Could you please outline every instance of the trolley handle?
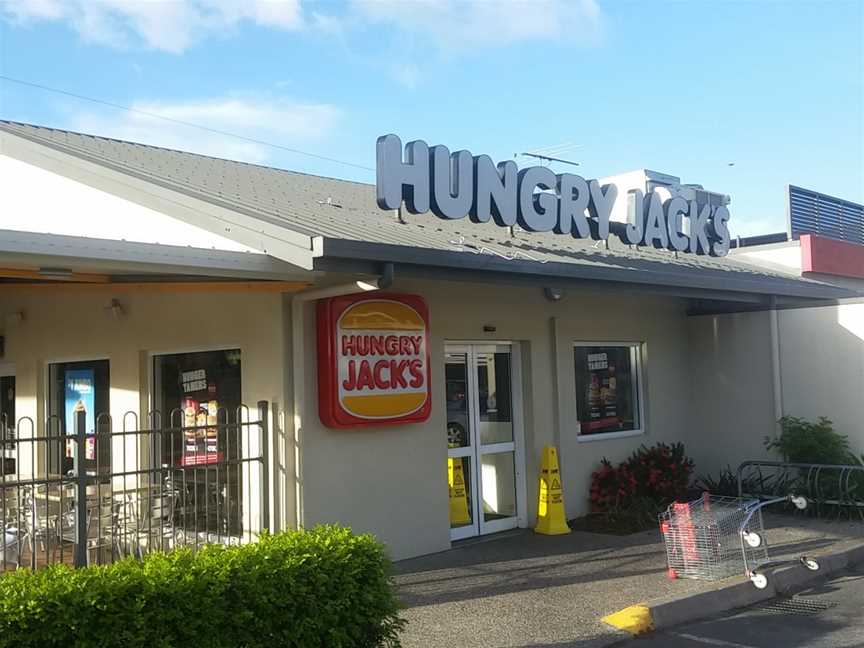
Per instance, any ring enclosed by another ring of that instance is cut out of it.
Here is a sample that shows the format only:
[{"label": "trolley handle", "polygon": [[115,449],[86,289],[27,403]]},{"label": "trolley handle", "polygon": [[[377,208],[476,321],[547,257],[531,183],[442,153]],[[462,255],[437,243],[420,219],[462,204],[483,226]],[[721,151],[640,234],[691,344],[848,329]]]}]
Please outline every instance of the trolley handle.
[{"label": "trolley handle", "polygon": [[794,494],[789,495],[760,502],[758,501],[746,507],[746,516],[740,527],[739,531],[743,533],[755,513],[765,507],[774,504],[782,502],[791,502],[798,510],[802,510],[806,509],[808,502],[807,498],[803,496],[798,496]]}]

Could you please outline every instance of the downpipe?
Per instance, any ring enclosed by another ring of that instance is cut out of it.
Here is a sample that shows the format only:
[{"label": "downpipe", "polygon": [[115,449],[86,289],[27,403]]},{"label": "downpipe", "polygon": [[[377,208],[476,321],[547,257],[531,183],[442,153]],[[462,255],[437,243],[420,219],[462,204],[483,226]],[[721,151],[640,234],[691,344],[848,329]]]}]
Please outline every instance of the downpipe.
[{"label": "downpipe", "polygon": [[774,422],[775,432],[779,430],[779,421],[784,414],[783,409],[782,376],[780,349],[780,340],[779,313],[777,307],[777,297],[772,295],[770,299],[769,321],[770,327],[770,340],[774,417]]}]

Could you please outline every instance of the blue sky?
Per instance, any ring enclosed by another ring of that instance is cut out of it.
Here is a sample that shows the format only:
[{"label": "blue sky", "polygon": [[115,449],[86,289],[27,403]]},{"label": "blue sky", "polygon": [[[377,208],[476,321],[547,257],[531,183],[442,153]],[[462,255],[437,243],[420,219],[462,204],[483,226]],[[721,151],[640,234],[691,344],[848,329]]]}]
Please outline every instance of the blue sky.
[{"label": "blue sky", "polygon": [[[579,174],[596,177],[643,167],[670,173],[732,195],[732,234],[749,235],[784,229],[784,188],[788,182],[863,203],[864,195],[864,2],[617,2],[562,0],[463,3],[452,0],[354,0],[346,2],[269,1],[0,0],[0,74],[373,168],[375,137],[390,132],[504,159],[535,148],[575,142],[565,156],[580,162]],[[0,116],[372,183],[373,171],[344,166],[14,84],[0,81]]]}]

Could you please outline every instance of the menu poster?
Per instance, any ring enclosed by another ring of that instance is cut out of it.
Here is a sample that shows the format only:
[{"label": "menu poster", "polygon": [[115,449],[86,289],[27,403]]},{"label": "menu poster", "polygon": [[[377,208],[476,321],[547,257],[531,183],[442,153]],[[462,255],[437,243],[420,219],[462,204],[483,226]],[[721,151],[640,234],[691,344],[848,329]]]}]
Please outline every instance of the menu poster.
[{"label": "menu poster", "polygon": [[195,465],[217,463],[220,459],[218,444],[218,406],[215,384],[207,383],[205,370],[182,372],[181,380],[185,396],[182,403],[184,418],[184,450],[181,465]]},{"label": "menu poster", "polygon": [[[86,459],[91,460],[95,459],[95,373],[93,369],[66,369],[64,375],[64,396],[66,429],[65,433],[71,436],[75,433],[74,424],[77,409],[81,403],[86,413]],[[66,457],[74,457],[76,441],[72,438],[67,438],[66,449]]]},{"label": "menu poster", "polygon": [[207,389],[206,372],[203,368],[198,370],[182,372],[181,375],[181,381],[184,393],[200,392]]},{"label": "menu poster", "polygon": [[607,352],[587,353],[587,366],[589,377],[588,392],[587,396],[589,420],[586,425],[590,429],[601,429],[607,427],[614,427],[619,424],[618,413],[618,405],[617,382],[615,365],[610,363]]}]

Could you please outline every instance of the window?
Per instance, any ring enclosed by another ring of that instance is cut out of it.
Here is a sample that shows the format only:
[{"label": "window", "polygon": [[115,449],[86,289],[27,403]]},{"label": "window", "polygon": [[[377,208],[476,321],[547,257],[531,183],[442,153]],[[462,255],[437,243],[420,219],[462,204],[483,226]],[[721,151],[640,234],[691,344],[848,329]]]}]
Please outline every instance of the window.
[{"label": "window", "polygon": [[15,404],[15,375],[0,376],[0,479],[5,474],[15,473],[16,445],[10,440],[15,438],[16,427]]},{"label": "window", "polygon": [[575,343],[574,351],[577,417],[580,425],[580,436],[587,437],[617,433],[623,436],[627,433],[637,434],[642,432],[641,377],[641,345],[636,343],[617,344],[601,343]]},{"label": "window", "polygon": [[214,351],[159,355],[153,358],[154,406],[162,420],[161,462],[166,487],[172,498],[172,523],[188,532],[199,533],[201,529],[214,530],[237,537],[243,532],[244,508],[244,472],[249,469],[240,460],[243,456],[243,444],[248,444],[248,429],[238,425],[238,410],[242,403],[241,378],[241,352],[238,348]]},{"label": "window", "polygon": [[0,376],[0,426],[14,431],[16,422],[15,413],[15,383],[16,379],[14,375],[9,376]]},{"label": "window", "polygon": [[223,350],[154,356],[154,407],[161,415],[165,425],[171,428],[183,428],[183,435],[167,434],[163,436],[163,465],[194,465],[224,462],[226,454],[237,455],[238,439],[229,437],[237,436],[236,428],[228,435],[225,423],[237,423],[237,408],[242,404],[241,387],[241,353],[239,349]]},{"label": "window", "polygon": [[99,475],[109,473],[111,469],[111,442],[107,435],[111,433],[109,397],[110,393],[109,360],[97,360],[81,362],[57,363],[49,365],[49,385],[48,400],[49,418],[46,433],[53,438],[68,434],[65,445],[58,440],[49,441],[49,454],[48,458],[49,472],[66,473],[74,468],[75,444],[71,437],[74,433],[75,410],[83,408],[86,414],[86,445],[85,468],[89,473],[98,470]]}]

